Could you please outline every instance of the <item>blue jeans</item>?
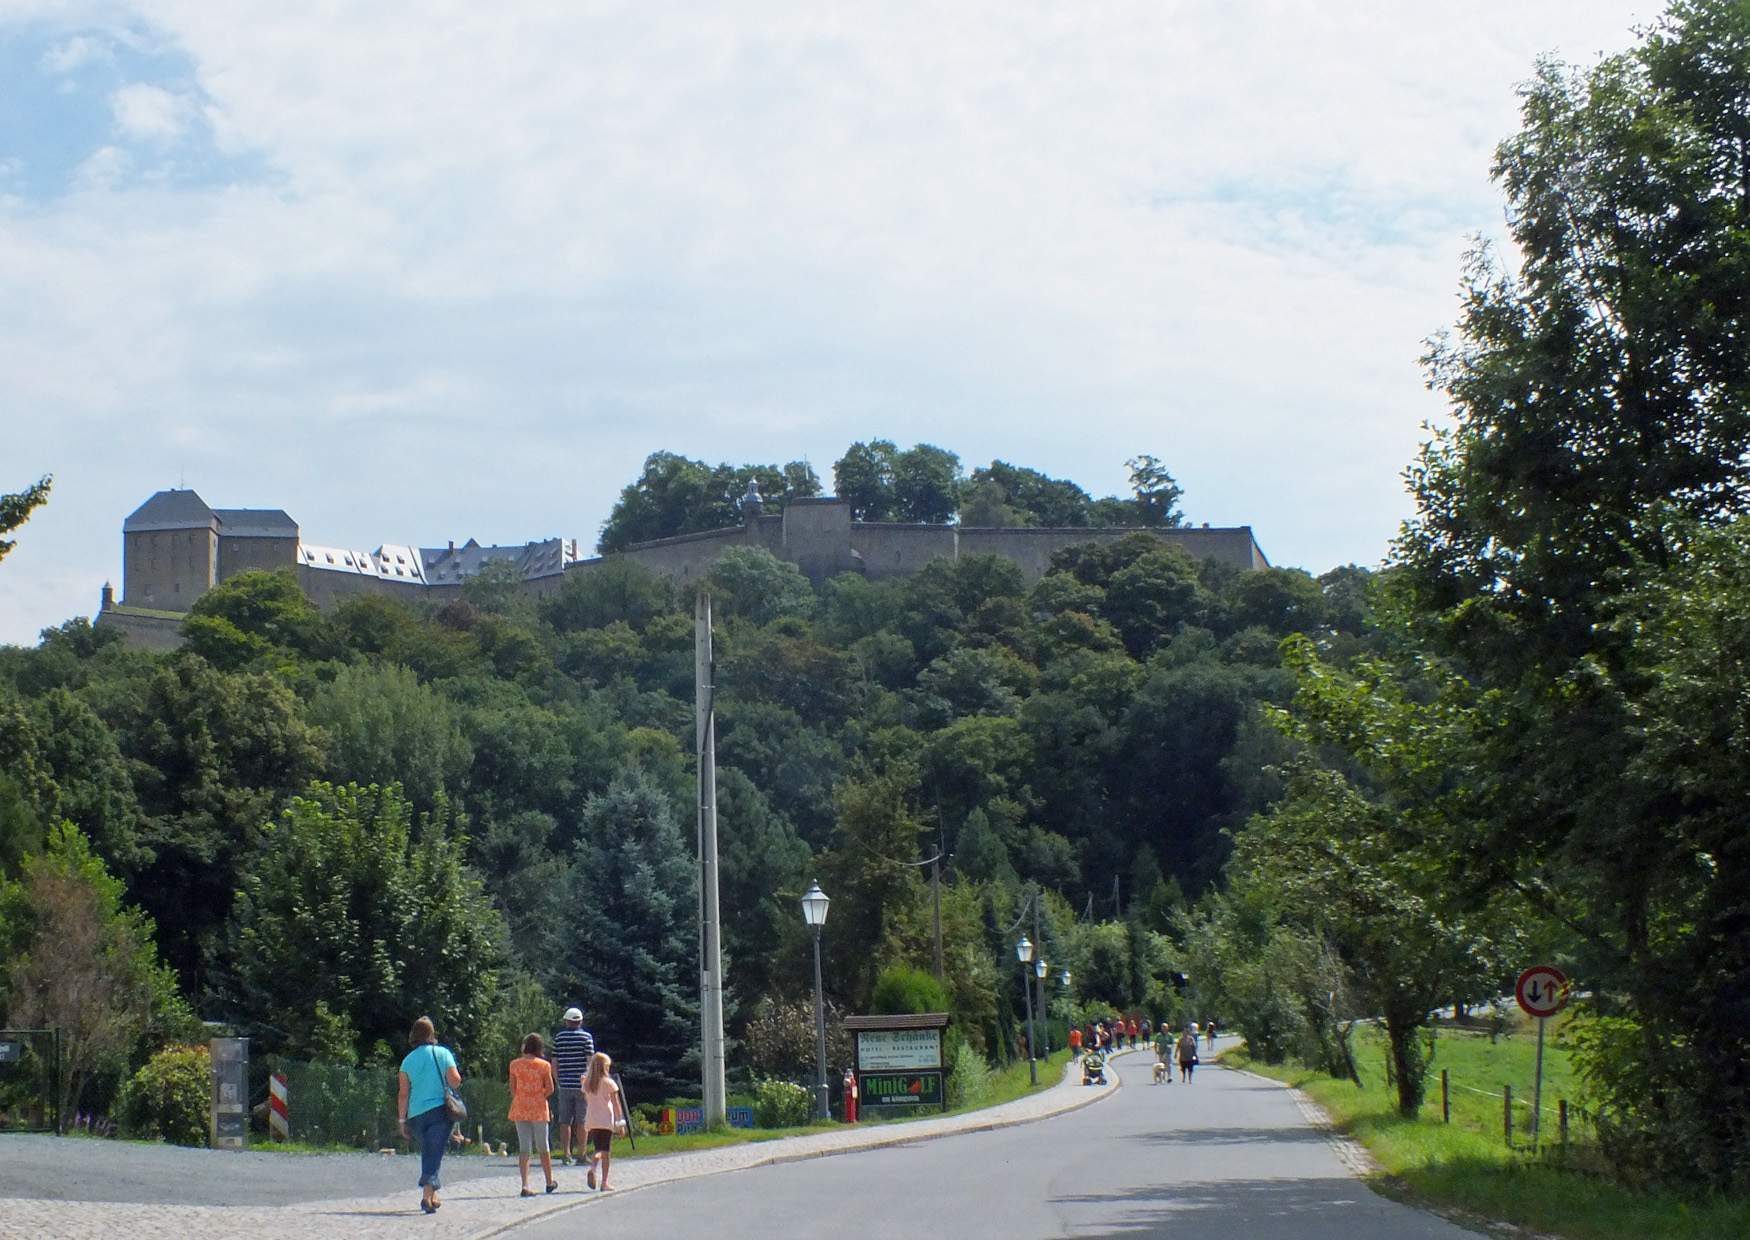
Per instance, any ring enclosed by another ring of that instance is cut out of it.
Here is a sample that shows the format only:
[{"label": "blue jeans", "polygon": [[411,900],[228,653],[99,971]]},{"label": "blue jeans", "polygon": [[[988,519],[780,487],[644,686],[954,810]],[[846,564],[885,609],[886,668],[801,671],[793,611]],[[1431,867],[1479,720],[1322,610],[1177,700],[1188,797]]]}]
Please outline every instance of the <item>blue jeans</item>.
[{"label": "blue jeans", "polygon": [[439,1168],[452,1128],[444,1107],[440,1106],[410,1117],[409,1126],[419,1146],[421,1158],[421,1174],[418,1182],[421,1187],[429,1187],[434,1190],[440,1189]]}]

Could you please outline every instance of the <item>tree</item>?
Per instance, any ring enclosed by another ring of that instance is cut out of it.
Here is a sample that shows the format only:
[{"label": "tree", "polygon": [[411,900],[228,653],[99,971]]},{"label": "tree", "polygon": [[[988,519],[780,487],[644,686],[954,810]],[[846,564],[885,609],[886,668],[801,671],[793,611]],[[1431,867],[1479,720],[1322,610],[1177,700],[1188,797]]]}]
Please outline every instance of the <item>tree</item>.
[{"label": "tree", "polygon": [[598,548],[605,555],[643,541],[736,525],[745,517],[740,504],[751,481],[765,501],[781,507],[790,498],[817,495],[820,484],[811,466],[798,460],[781,468],[771,464],[734,466],[725,463],[714,466],[663,450],[648,456],[639,477],[623,489],[600,533]]},{"label": "tree", "polygon": [[409,668],[393,665],[359,664],[340,667],[332,680],[312,693],[307,712],[308,722],[323,729],[326,741],[325,773],[330,779],[402,787],[420,809],[431,810],[447,788],[458,788],[473,758],[449,702],[420,682]]},{"label": "tree", "polygon": [[898,452],[892,441],[877,439],[867,442],[854,442],[834,465],[835,487],[838,497],[850,504],[853,519],[864,521],[891,520],[898,506],[894,492]]},{"label": "tree", "polygon": [[353,1032],[360,1061],[373,1061],[400,1044],[412,1015],[430,1014],[467,1063],[497,1071],[502,1065],[481,1057],[480,1037],[493,1008],[505,945],[504,922],[463,864],[464,842],[449,824],[447,804],[418,819],[397,787],[311,784],[265,832],[265,847],[237,892],[221,988],[234,1017],[267,1047],[295,1056],[311,1056],[324,1038],[318,1005]]},{"label": "tree", "polygon": [[110,875],[77,828],[65,821],[51,829],[43,852],[24,859],[20,880],[0,883],[0,936],[5,937],[4,1021],[18,1027],[60,1029],[62,1068],[58,1103],[61,1114],[70,1116],[94,1077],[121,1074],[138,1044],[155,1033],[163,1038],[192,1035],[195,1022],[177,991],[173,972],[157,959],[150,918],[123,903],[121,883]]},{"label": "tree", "polygon": [[103,703],[107,723],[114,730],[142,812],[139,840],[152,859],[130,877],[130,893],[159,926],[159,947],[191,991],[198,989],[204,941],[223,924],[242,873],[260,839],[260,827],[319,770],[321,735],[306,723],[300,701],[278,678],[260,673],[221,673],[199,658],[185,653],[155,664],[120,697]]},{"label": "tree", "polygon": [[[1515,882],[1551,916],[1567,918],[1595,964],[1585,988],[1624,996],[1638,1046],[1618,1079],[1655,1081],[1672,1045],[1699,1045],[1742,1007],[1741,983],[1666,937],[1695,910],[1697,834],[1708,834],[1680,767],[1648,765],[1648,735],[1685,724],[1663,715],[1662,674],[1648,663],[1638,587],[1702,568],[1707,531],[1742,517],[1750,500],[1750,291],[1740,276],[1750,252],[1750,157],[1744,101],[1750,89],[1750,11],[1729,0],[1677,0],[1636,47],[1581,73],[1547,61],[1523,92],[1522,130],[1498,149],[1494,175],[1505,191],[1518,268],[1512,273],[1480,247],[1465,264],[1458,329],[1430,347],[1429,378],[1451,400],[1453,426],[1430,441],[1408,473],[1417,508],[1398,541],[1393,585],[1417,638],[1487,696],[1490,712],[1457,762],[1486,774],[1467,853],[1475,872]],[[1719,1060],[1694,1061],[1612,1155],[1627,1172],[1730,1184],[1750,1154],[1750,1074],[1731,1046]],[[1707,854],[1705,889],[1744,890],[1750,877],[1741,848]],[[1741,959],[1742,929],[1713,945]],[[1718,736],[1701,738],[1703,755],[1720,753]]]},{"label": "tree", "polygon": [[915,766],[896,762],[885,770],[860,767],[835,788],[833,800],[837,823],[832,849],[820,859],[821,882],[832,898],[834,931],[822,945],[831,961],[828,974],[836,990],[856,1009],[868,999],[881,962],[924,960],[930,935],[923,913],[923,886],[915,863],[927,855],[919,851],[922,829],[913,805],[920,780]]},{"label": "tree", "polygon": [[946,524],[953,520],[959,507],[962,484],[960,461],[956,454],[930,444],[918,444],[893,458],[892,487],[895,514],[899,520],[932,524]]},{"label": "tree", "polygon": [[987,504],[996,501],[1012,515],[1013,519],[992,521],[976,520],[962,512],[962,524],[1033,525],[1048,527],[1082,527],[1088,525],[1090,499],[1086,491],[1072,481],[1054,478],[1032,469],[993,459],[990,465],[973,470],[969,482],[969,495],[981,494]]},{"label": "tree", "polygon": [[214,586],[196,601],[182,627],[188,649],[224,670],[237,670],[264,658],[323,658],[332,653],[333,643],[325,621],[288,568],[272,572],[252,571],[241,573]]},{"label": "tree", "polygon": [[624,558],[612,558],[588,570],[567,573],[560,590],[541,605],[541,617],[560,633],[603,627],[619,621],[641,632],[653,618],[671,611],[675,605],[674,592],[668,581],[635,562]]},{"label": "tree", "polygon": [[724,551],[712,565],[707,581],[714,594],[714,602],[721,601],[727,614],[743,617],[756,624],[765,624],[784,616],[808,617],[814,611],[815,597],[809,581],[794,564],[779,559],[766,549],[759,547],[733,547]]},{"label": "tree", "polygon": [[[52,476],[45,476],[36,483],[19,493],[9,494],[0,494],[0,536],[12,532],[25,523],[32,511],[47,500],[52,484]],[[16,546],[16,541],[0,538],[0,561]]]},{"label": "tree", "polygon": [[577,996],[590,1017],[597,1043],[611,1054],[642,1097],[658,1098],[688,1091],[699,1083],[697,877],[691,849],[683,837],[670,802],[657,784],[640,772],[618,778],[606,792],[590,797],[584,808],[582,834],[575,850],[569,899],[574,934],[552,988],[561,995]]},{"label": "tree", "polygon": [[1178,505],[1182,490],[1159,460],[1151,455],[1141,455],[1126,461],[1132,488],[1132,498],[1107,497],[1093,502],[1089,509],[1089,524],[1101,526],[1177,527],[1185,523]]}]

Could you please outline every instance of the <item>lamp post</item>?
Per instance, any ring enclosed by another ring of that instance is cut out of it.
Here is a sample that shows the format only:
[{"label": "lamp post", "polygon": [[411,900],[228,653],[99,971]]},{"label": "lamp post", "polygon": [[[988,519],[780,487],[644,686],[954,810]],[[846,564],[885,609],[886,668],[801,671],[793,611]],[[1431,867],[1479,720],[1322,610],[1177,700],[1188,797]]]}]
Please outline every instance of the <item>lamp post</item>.
[{"label": "lamp post", "polygon": [[829,1094],[826,1073],[826,1041],[821,962],[821,931],[826,919],[830,901],[815,880],[801,900],[805,922],[813,931],[814,951],[815,1017],[817,1040],[817,1115],[820,1120],[830,1120]]},{"label": "lamp post", "polygon": [[1023,989],[1026,1001],[1027,1023],[1027,1039],[1030,1079],[1031,1084],[1036,1086],[1038,1082],[1035,1051],[1032,989],[1029,966],[1033,958],[1034,948],[1032,942],[1023,934],[1015,946],[1016,956],[1022,967]]},{"label": "lamp post", "polygon": [[1042,1054],[1048,1058],[1050,1054],[1048,1008],[1044,991],[1044,985],[1049,969],[1048,962],[1041,957],[1034,962],[1037,991],[1036,1006],[1043,1036]]}]

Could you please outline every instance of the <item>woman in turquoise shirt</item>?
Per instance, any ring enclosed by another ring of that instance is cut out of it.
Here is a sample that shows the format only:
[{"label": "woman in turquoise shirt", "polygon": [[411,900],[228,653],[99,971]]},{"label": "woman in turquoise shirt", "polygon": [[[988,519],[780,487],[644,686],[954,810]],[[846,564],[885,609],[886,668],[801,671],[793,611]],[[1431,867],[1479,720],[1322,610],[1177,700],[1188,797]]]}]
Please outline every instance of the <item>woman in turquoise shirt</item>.
[{"label": "woman in turquoise shirt", "polygon": [[404,1138],[417,1141],[422,1156],[419,1183],[423,1191],[421,1210],[434,1214],[441,1204],[436,1195],[440,1187],[439,1167],[452,1126],[445,1109],[444,1086],[459,1087],[461,1078],[452,1052],[438,1044],[432,1019],[422,1016],[412,1026],[409,1039],[412,1048],[400,1065],[398,1097],[399,1127]]}]

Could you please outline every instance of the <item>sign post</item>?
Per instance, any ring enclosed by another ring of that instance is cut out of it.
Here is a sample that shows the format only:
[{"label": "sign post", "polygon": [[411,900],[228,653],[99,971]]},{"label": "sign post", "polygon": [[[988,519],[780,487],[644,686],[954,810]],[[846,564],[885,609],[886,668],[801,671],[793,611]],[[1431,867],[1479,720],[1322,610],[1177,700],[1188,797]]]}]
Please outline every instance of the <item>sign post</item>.
[{"label": "sign post", "polygon": [[1546,1019],[1560,1012],[1568,1000],[1568,983],[1564,974],[1553,966],[1537,965],[1523,970],[1517,981],[1515,993],[1518,1004],[1527,1014],[1537,1018],[1538,1030],[1531,1129],[1532,1150],[1537,1151],[1540,1131],[1541,1089]]}]

